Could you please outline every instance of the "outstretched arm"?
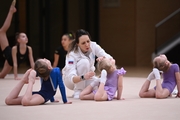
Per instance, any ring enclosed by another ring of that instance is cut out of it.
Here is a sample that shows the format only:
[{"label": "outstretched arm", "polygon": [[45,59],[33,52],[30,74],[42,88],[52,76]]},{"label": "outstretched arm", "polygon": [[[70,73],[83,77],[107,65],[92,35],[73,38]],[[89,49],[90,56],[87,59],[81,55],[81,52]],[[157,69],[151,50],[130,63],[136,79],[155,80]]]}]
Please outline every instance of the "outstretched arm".
[{"label": "outstretched arm", "polygon": [[65,103],[63,104],[71,104],[73,102],[68,102],[66,96],[66,92],[64,84],[62,80],[61,72],[58,77],[58,83],[61,94],[63,102]]},{"label": "outstretched arm", "polygon": [[65,104],[67,102],[66,95],[65,87],[63,82],[62,79],[61,75],[59,75],[58,79],[58,83],[61,95],[62,95],[62,99]]},{"label": "outstretched arm", "polygon": [[57,67],[59,59],[59,55],[58,54],[54,54],[54,57],[53,68],[56,67]]},{"label": "outstretched arm", "polygon": [[123,88],[123,76],[121,75],[119,75],[118,80],[118,87],[117,100],[121,100],[122,98],[121,99]]},{"label": "outstretched arm", "polygon": [[177,83],[177,87],[178,91],[177,97],[180,97],[180,73],[178,72],[175,73]]},{"label": "outstretched arm", "polygon": [[28,45],[29,53],[29,59],[31,67],[32,68],[34,69],[34,61],[32,48],[29,46]]},{"label": "outstretched arm", "polygon": [[17,55],[16,57],[17,51],[17,46],[14,46],[12,49],[12,54],[13,64],[14,78],[16,80],[20,79],[18,77],[18,68],[17,70],[18,66],[17,61]]}]

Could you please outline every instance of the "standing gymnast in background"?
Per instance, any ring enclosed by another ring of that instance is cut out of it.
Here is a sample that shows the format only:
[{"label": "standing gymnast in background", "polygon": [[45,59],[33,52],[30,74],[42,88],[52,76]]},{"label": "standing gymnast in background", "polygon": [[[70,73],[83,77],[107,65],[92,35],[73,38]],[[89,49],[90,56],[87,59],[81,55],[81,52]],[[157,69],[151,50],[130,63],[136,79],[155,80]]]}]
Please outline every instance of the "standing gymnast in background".
[{"label": "standing gymnast in background", "polygon": [[16,11],[15,5],[16,1],[17,0],[14,0],[11,5],[6,19],[3,25],[0,29],[0,44],[3,54],[4,58],[5,56],[5,62],[2,71],[0,73],[0,78],[4,78],[12,69],[13,67],[14,75],[14,79],[21,79],[19,78],[18,77],[18,67],[21,63],[25,61],[29,58],[30,64],[32,69],[34,66],[34,62],[32,49],[31,47],[27,45],[28,41],[28,39],[25,33],[16,33],[16,35],[17,45],[16,45],[11,48],[9,45],[9,44],[6,33],[8,29],[10,26],[12,19],[13,15]]}]

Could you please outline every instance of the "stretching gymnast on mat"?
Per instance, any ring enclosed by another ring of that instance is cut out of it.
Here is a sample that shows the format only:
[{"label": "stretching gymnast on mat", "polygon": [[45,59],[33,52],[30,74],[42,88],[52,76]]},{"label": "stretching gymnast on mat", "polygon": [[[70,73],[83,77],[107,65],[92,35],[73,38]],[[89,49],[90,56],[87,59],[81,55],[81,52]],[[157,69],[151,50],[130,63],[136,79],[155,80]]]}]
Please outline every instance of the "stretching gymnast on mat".
[{"label": "stretching gymnast on mat", "polygon": [[10,26],[13,15],[16,11],[15,5],[16,1],[14,0],[11,5],[6,19],[3,25],[0,29],[0,46],[3,53],[4,59],[5,57],[5,62],[3,67],[0,73],[0,78],[4,78],[12,69],[13,67],[14,75],[14,79],[21,79],[19,78],[18,77],[18,67],[21,63],[25,62],[29,57],[30,64],[32,69],[34,66],[34,62],[32,49],[31,47],[27,45],[28,41],[28,39],[25,33],[16,33],[16,35],[17,45],[16,45],[11,48],[9,45],[9,44],[6,33],[8,29]]},{"label": "stretching gymnast on mat", "polygon": [[[15,87],[10,93],[5,100],[5,103],[8,105],[16,105],[31,106],[43,104],[50,100],[52,102],[59,102],[59,101],[54,99],[54,95],[55,95],[57,91],[57,87],[59,86],[59,88],[62,98],[64,104],[70,104],[73,102],[68,102],[66,97],[66,93],[64,83],[63,84],[61,73],[59,68],[58,67],[54,68],[52,68],[51,63],[49,60],[45,59],[38,59],[35,63],[34,70],[32,69],[27,70],[23,77]],[[36,72],[39,77],[40,77],[41,81],[41,86],[40,91],[36,92],[32,92],[33,90],[33,84],[35,83],[36,77]],[[22,87],[26,84],[28,84],[25,94],[21,96],[19,96],[19,92],[20,94]]]}]

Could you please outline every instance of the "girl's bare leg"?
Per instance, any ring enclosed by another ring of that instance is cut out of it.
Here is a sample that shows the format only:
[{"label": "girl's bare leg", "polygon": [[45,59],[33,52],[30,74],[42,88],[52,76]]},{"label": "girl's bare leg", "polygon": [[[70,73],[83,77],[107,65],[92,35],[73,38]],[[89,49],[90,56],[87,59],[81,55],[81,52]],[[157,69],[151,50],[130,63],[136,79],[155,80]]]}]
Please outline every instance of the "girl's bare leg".
[{"label": "girl's bare leg", "polygon": [[104,90],[104,86],[105,84],[104,83],[100,83],[100,85],[94,97],[94,100],[99,101],[107,101],[108,97],[106,91]]},{"label": "girl's bare leg", "polygon": [[[16,11],[15,4],[15,0],[14,0],[11,5],[6,19],[3,25],[0,29],[0,45],[2,52],[8,45],[9,47],[9,43],[7,37],[6,32],[10,26],[12,19],[13,15]],[[0,78],[4,78],[11,70],[12,68],[13,67],[9,65],[7,61],[5,61],[4,66],[0,74]]]},{"label": "girl's bare leg", "polygon": [[156,79],[156,98],[160,99],[167,98],[170,94],[169,90],[165,88],[164,90],[162,87],[160,79],[161,79],[161,78],[159,70],[156,68],[154,68],[153,71],[154,74]]},{"label": "girl's bare leg", "polygon": [[156,98],[159,99],[167,98],[170,94],[169,90],[165,88],[163,90],[161,83],[161,81],[160,80],[156,80]]},{"label": "girl's bare leg", "polygon": [[140,93],[139,91],[139,96],[142,98],[154,98],[155,96],[155,90],[153,89],[149,89],[150,84],[150,80],[146,80],[142,87],[141,88]]},{"label": "girl's bare leg", "polygon": [[9,65],[6,59],[2,70],[0,73],[0,78],[4,78],[11,70],[12,68],[13,67]]},{"label": "girl's bare leg", "polygon": [[43,103],[44,103],[45,100],[44,99],[41,95],[37,94],[32,95],[33,85],[35,82],[36,76],[36,72],[33,70],[31,70],[29,77],[29,83],[25,94],[22,99],[21,104],[24,106],[28,106],[39,105]]},{"label": "girl's bare leg", "polygon": [[22,97],[24,96],[19,96],[19,94],[21,90],[24,85],[24,84],[28,82],[28,77],[31,70],[28,70],[24,75],[17,85],[15,87],[10,93],[5,100],[5,103],[8,105],[20,105],[22,100]]},{"label": "girl's bare leg", "polygon": [[94,100],[99,101],[106,101],[108,98],[106,91],[104,89],[105,83],[107,79],[107,72],[104,70],[101,71],[100,83],[99,87],[94,97]]},{"label": "girl's bare leg", "polygon": [[86,87],[80,94],[80,99],[83,100],[94,100],[94,94],[92,93],[93,89],[94,88],[90,85]]},{"label": "girl's bare leg", "polygon": [[14,13],[16,12],[15,4],[14,1],[10,7],[8,14],[5,21],[3,25],[0,29],[0,46],[2,50],[3,51],[8,45],[9,47],[9,43],[7,37],[6,32],[10,26],[12,19]]}]

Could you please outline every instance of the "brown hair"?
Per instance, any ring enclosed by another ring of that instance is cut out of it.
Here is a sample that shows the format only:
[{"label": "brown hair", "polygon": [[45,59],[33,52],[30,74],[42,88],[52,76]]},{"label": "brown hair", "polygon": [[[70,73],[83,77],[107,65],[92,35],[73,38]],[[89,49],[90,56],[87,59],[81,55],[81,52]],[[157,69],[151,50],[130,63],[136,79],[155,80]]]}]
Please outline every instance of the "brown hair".
[{"label": "brown hair", "polygon": [[69,39],[70,40],[74,40],[75,38],[75,36],[73,32],[69,32],[63,35],[67,36]]},{"label": "brown hair", "polygon": [[48,67],[43,61],[42,63],[39,59],[37,60],[36,61],[34,67],[35,71],[37,72],[38,76],[44,79],[45,78],[49,76],[50,75],[50,71],[52,70],[48,69]]},{"label": "brown hair", "polygon": [[72,51],[77,52],[78,48],[77,44],[79,43],[79,38],[83,35],[88,35],[88,36],[90,39],[91,41],[91,37],[89,33],[89,32],[86,31],[82,29],[80,29],[76,31],[75,38],[71,43],[69,46],[68,51],[68,53]]},{"label": "brown hair", "polygon": [[16,32],[15,35],[16,45],[20,44],[19,43],[18,40],[20,36],[22,33],[26,35],[25,33],[21,32]]}]

